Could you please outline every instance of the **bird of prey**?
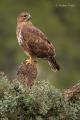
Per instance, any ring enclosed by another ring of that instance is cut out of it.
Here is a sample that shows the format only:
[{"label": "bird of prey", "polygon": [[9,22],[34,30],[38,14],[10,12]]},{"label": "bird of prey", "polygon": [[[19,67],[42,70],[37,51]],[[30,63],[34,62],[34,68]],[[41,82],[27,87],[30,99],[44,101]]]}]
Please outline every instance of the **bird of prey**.
[{"label": "bird of prey", "polygon": [[59,72],[60,68],[57,62],[56,61],[55,57],[56,53],[55,52],[55,48],[52,43],[49,42],[48,39],[43,32],[32,24],[32,22],[31,15],[27,12],[23,12],[19,14],[17,18],[17,26],[16,33],[19,45],[20,45],[23,50],[30,58],[31,59],[26,60],[26,63],[30,63],[31,64],[34,60],[34,58],[44,58],[42,59],[47,60],[52,69],[56,71],[57,69]]}]

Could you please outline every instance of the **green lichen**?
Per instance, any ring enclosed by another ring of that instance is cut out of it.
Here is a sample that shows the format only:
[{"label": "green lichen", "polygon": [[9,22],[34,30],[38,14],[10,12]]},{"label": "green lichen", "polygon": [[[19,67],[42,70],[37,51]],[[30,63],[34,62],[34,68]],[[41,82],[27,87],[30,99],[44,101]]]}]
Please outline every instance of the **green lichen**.
[{"label": "green lichen", "polygon": [[62,93],[63,92],[56,88],[51,86],[46,80],[42,80],[36,81],[34,85],[33,85],[31,89],[25,85],[24,85],[17,80],[16,81],[11,83],[3,73],[0,76],[0,120],[79,120],[80,118],[80,102],[79,97],[80,99],[80,93],[77,94],[75,99],[68,101],[65,99]]}]

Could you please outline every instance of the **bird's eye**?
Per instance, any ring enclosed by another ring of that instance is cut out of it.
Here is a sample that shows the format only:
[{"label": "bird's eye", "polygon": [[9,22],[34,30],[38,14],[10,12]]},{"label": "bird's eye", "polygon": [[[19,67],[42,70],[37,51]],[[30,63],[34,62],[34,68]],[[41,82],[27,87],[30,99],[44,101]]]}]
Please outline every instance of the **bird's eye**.
[{"label": "bird's eye", "polygon": [[25,18],[27,15],[24,15]]}]

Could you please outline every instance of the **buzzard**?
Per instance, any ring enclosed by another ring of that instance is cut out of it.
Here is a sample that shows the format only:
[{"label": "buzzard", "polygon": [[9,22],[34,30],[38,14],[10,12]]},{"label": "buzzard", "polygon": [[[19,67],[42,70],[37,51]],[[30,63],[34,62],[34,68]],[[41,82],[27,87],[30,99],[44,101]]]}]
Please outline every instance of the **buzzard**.
[{"label": "buzzard", "polygon": [[56,61],[55,57],[56,53],[55,52],[55,48],[52,43],[50,43],[44,33],[39,29],[33,25],[31,19],[31,15],[27,12],[23,12],[19,14],[17,18],[17,26],[16,33],[18,41],[18,42],[20,46],[23,50],[30,58],[31,59],[26,60],[26,62],[31,64],[34,60],[34,58],[44,58],[42,59],[47,60],[52,69],[56,71],[56,70],[60,70],[60,68],[57,62]]}]

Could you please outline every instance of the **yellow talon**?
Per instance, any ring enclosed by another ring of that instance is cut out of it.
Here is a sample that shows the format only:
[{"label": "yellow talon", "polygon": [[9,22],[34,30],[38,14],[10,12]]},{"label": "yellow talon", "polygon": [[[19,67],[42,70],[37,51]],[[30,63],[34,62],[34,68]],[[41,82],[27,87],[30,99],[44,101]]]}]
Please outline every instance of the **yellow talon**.
[{"label": "yellow talon", "polygon": [[33,62],[32,58],[30,56],[30,59],[26,60],[26,64],[32,64]]}]

